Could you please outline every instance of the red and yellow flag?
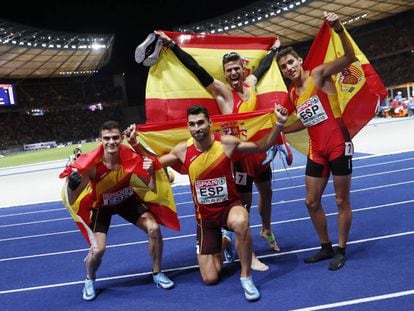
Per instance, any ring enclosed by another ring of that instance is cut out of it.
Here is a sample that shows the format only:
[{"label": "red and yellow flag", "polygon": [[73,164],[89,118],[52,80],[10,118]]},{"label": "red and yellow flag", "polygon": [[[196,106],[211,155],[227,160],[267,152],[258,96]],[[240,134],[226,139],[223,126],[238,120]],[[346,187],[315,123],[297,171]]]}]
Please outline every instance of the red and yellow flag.
[{"label": "red and yellow flag", "polygon": [[[333,77],[336,86],[342,118],[352,138],[374,117],[377,106],[385,97],[387,93],[385,88],[380,78],[373,67],[346,30],[344,29],[346,34],[352,45],[358,60]],[[313,43],[303,65],[305,70],[311,70],[321,64],[330,62],[345,54],[339,36],[324,22],[313,42]],[[297,149],[307,155],[308,149],[308,141],[307,130],[286,135],[288,141]],[[287,124],[288,125],[296,121],[296,116],[291,115]]]},{"label": "red and yellow flag", "polygon": [[[190,71],[179,61],[171,50],[164,47],[156,64],[151,66],[147,80],[146,95],[146,109],[147,123],[161,122],[175,120],[186,119],[186,111],[188,107],[197,104],[204,105],[212,116],[220,113],[216,102],[200,83],[191,71]],[[240,54],[246,61],[248,71],[254,71],[275,41],[275,37],[230,36],[226,35],[196,34],[187,34],[175,32],[164,32],[184,50],[195,58],[198,63],[210,73],[214,78],[225,82],[222,65],[222,58],[224,54],[234,51]],[[287,99],[287,90],[277,64],[273,61],[272,66],[261,79],[257,86],[257,110],[273,108],[275,102],[281,103]]]},{"label": "red and yellow flag", "polygon": [[[216,115],[211,117],[213,123],[210,131],[219,133],[223,135],[229,134],[237,137],[244,141],[253,141],[257,140],[270,131],[276,119],[273,110],[267,109],[254,112],[223,115]],[[175,145],[186,140],[191,137],[190,133],[187,126],[187,120],[177,120],[147,124],[137,125],[137,133],[139,140],[150,147],[156,154],[160,155],[168,153]],[[179,168],[174,167],[183,173],[187,173]]]},{"label": "red and yellow flag", "polygon": [[[115,173],[117,174],[116,179],[124,181],[129,185],[155,217],[158,223],[174,230],[180,230],[180,226],[176,211],[176,208],[172,192],[171,186],[160,163],[155,158],[154,161],[156,184],[156,193],[152,191],[142,180],[139,176],[143,174],[142,164],[143,160],[141,156],[135,153],[128,146],[120,145],[120,155],[121,169]],[[94,189],[88,184],[72,205],[69,203],[67,191],[67,181],[64,185],[62,191],[62,199],[65,206],[76,223],[85,238],[90,245],[96,246],[96,242],[93,234],[89,227],[90,219],[89,210],[102,196],[106,189],[110,188],[114,191],[113,183],[108,180],[115,177],[109,173],[104,177]],[[88,171],[92,166],[101,161],[104,147],[100,146],[89,152],[82,154],[77,160],[63,171],[59,177],[62,178],[66,177],[75,169],[81,174]]]}]

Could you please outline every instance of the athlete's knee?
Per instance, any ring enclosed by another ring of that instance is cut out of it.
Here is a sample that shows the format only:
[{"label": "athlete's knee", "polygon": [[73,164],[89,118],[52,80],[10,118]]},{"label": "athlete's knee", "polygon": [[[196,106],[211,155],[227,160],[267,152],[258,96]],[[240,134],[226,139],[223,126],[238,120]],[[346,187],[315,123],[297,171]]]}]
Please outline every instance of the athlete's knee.
[{"label": "athlete's knee", "polygon": [[218,283],[219,279],[219,278],[218,274],[208,273],[209,274],[202,275],[203,282],[207,285],[212,285]]},{"label": "athlete's knee", "polygon": [[336,204],[339,210],[340,209],[345,210],[350,209],[350,202],[348,198],[342,197],[337,196],[336,199]]},{"label": "athlete's knee", "polygon": [[229,221],[230,228],[237,233],[238,232],[244,232],[249,227],[248,216],[247,212],[245,213],[241,213],[233,214],[230,220]]},{"label": "athlete's knee", "polygon": [[161,232],[159,224],[154,220],[147,222],[147,233],[149,238],[156,239],[161,237]]},{"label": "athlete's knee", "polygon": [[93,248],[91,252],[92,259],[93,258],[97,260],[100,260],[103,256],[106,250],[106,245],[101,245],[103,246],[98,246]]},{"label": "athlete's knee", "polygon": [[313,198],[306,198],[305,200],[305,204],[308,210],[311,211],[315,211],[321,208],[321,201]]}]

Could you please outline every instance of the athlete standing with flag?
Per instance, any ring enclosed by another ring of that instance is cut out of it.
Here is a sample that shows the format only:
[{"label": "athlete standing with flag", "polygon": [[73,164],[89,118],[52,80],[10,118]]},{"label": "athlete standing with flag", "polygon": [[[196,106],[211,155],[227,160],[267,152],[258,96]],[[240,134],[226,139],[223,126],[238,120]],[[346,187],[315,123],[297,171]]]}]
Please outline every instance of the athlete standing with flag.
[{"label": "athlete standing with flag", "polygon": [[[284,133],[296,132],[306,128],[309,135],[309,150],[306,168],[306,205],[313,224],[321,242],[321,250],[315,255],[305,259],[305,263],[313,263],[323,260],[333,258],[328,269],[334,271],[341,268],[345,263],[345,250],[350,230],[352,219],[350,196],[353,146],[347,129],[341,119],[338,96],[332,75],[339,73],[356,60],[354,49],[346,35],[337,15],[325,12],[324,17],[329,26],[339,35],[344,51],[344,55],[331,62],[325,63],[318,66],[311,71],[305,71],[302,65],[303,61],[291,47],[281,50],[277,57],[278,64],[284,77],[291,80],[293,86],[289,92],[291,105],[288,110],[291,114],[295,109],[299,120],[283,129]],[[333,249],[327,228],[327,219],[321,203],[322,195],[329,179],[330,172],[332,172],[338,210],[338,225],[339,243],[336,253]]]}]

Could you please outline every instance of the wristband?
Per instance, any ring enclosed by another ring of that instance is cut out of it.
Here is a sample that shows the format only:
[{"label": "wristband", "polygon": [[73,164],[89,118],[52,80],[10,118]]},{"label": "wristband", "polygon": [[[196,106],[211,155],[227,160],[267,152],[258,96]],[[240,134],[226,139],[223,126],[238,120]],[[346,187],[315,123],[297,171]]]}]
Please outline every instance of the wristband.
[{"label": "wristband", "polygon": [[285,122],[282,123],[278,121],[276,121],[276,125],[281,126],[283,127],[285,124]]},{"label": "wristband", "polygon": [[172,49],[176,44],[173,40],[170,40],[167,45],[168,48]]},{"label": "wristband", "polygon": [[342,33],[344,30],[343,26],[340,26],[342,27],[338,30],[334,29],[334,31],[338,34]]}]

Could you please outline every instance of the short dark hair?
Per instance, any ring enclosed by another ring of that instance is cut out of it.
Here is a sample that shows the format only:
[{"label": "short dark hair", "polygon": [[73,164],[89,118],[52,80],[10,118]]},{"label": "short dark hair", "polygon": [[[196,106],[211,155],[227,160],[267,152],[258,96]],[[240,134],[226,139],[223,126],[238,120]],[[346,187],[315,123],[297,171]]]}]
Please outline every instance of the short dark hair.
[{"label": "short dark hair", "polygon": [[107,121],[105,121],[101,126],[99,130],[99,136],[100,136],[103,130],[107,130],[118,129],[121,133],[121,128],[119,123],[117,121],[109,120]]},{"label": "short dark hair", "polygon": [[207,109],[204,106],[200,105],[196,105],[189,107],[187,110],[187,119],[189,115],[196,115],[202,113],[204,114],[207,119],[209,119],[209,113]]},{"label": "short dark hair", "polygon": [[289,46],[290,47],[283,48],[277,55],[276,60],[277,62],[283,57],[289,54],[290,54],[296,58],[298,59],[301,58],[297,52],[291,47]]},{"label": "short dark hair", "polygon": [[227,63],[231,61],[233,61],[242,60],[241,56],[236,52],[232,51],[234,52],[231,52],[224,54],[222,60],[222,64],[223,66]]}]

